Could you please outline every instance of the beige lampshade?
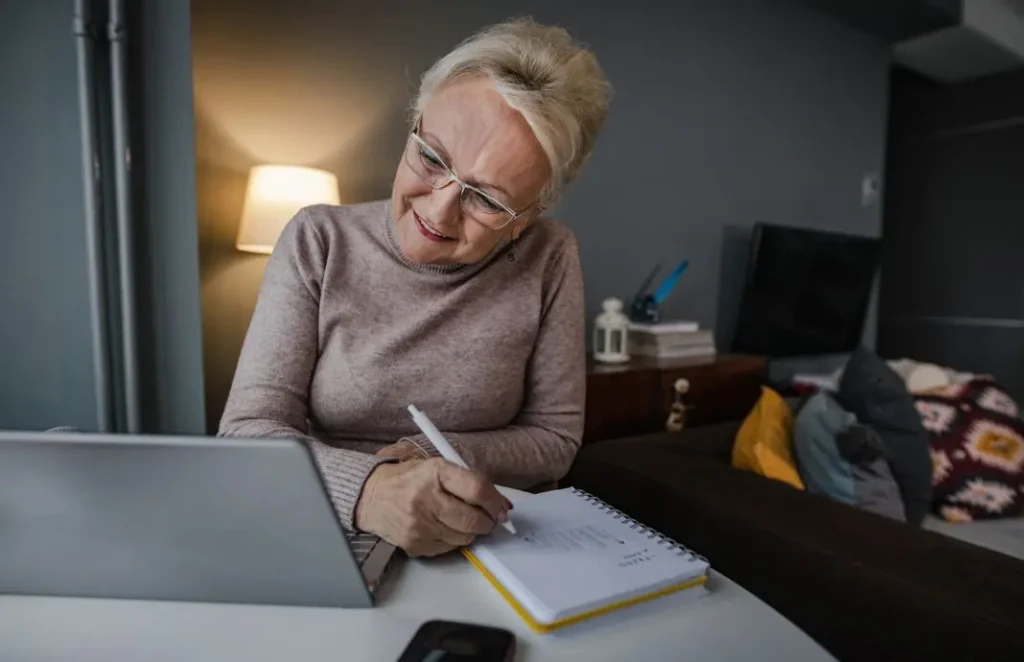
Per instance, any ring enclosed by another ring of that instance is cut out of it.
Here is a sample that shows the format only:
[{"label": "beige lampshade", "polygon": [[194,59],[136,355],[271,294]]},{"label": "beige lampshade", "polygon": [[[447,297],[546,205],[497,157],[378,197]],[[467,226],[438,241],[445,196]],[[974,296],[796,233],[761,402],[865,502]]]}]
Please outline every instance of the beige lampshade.
[{"label": "beige lampshade", "polygon": [[339,204],[338,183],[335,175],[322,170],[305,167],[281,165],[260,165],[251,169],[240,225],[236,241],[236,248],[241,251],[270,254],[285,225],[303,207],[315,204]]}]

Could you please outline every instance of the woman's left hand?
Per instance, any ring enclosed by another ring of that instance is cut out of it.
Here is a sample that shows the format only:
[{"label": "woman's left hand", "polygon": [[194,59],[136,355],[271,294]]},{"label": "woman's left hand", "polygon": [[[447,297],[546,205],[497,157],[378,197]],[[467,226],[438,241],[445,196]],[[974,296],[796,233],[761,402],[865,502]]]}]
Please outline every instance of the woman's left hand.
[{"label": "woman's left hand", "polygon": [[412,442],[404,439],[389,445],[377,451],[376,455],[382,457],[398,460],[400,462],[416,459],[425,459],[430,456]]}]

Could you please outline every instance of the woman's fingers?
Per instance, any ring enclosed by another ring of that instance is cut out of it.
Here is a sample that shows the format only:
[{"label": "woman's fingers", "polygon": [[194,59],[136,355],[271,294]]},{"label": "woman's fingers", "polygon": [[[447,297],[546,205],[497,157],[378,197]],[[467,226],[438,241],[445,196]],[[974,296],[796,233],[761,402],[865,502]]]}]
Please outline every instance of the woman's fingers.
[{"label": "woman's fingers", "polygon": [[356,524],[364,530],[374,533],[404,549],[412,556],[432,556],[472,543],[476,536],[491,533],[496,522],[505,521],[510,504],[483,475],[438,459],[414,460],[397,464],[381,464],[371,473],[356,508]]},{"label": "woman's fingers", "polygon": [[479,473],[441,460],[430,460],[439,462],[438,475],[441,485],[446,492],[469,505],[474,506],[482,510],[495,522],[505,521],[507,517],[508,502],[497,490],[492,483]]},{"label": "woman's fingers", "polygon": [[465,546],[472,544],[478,534],[460,531],[440,521],[436,534],[441,541],[448,545],[448,549],[452,549]]},{"label": "woman's fingers", "polygon": [[[496,520],[480,508],[471,505],[452,495],[442,492],[437,496],[438,500],[436,512],[438,523],[445,528],[460,534],[473,536],[487,534],[493,530]],[[449,540],[446,536],[442,535],[442,539]]]}]

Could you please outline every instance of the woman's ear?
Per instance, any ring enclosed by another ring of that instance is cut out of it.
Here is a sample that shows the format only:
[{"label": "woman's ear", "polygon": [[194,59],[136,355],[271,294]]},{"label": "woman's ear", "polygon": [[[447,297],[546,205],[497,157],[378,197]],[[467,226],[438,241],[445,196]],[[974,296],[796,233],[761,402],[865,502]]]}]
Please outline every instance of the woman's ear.
[{"label": "woman's ear", "polygon": [[535,216],[534,212],[512,221],[512,230],[511,234],[513,239],[518,239],[523,230],[525,229]]}]

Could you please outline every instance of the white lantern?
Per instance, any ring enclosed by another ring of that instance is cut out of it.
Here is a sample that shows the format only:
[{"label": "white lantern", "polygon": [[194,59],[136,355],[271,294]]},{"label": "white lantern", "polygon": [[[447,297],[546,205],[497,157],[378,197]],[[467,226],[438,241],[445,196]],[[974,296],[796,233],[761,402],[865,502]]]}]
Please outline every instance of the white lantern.
[{"label": "white lantern", "polygon": [[607,363],[622,363],[630,359],[627,349],[629,318],[622,313],[623,305],[621,301],[615,298],[608,298],[602,302],[603,312],[598,315],[595,322],[594,331],[593,347],[595,360]]}]

